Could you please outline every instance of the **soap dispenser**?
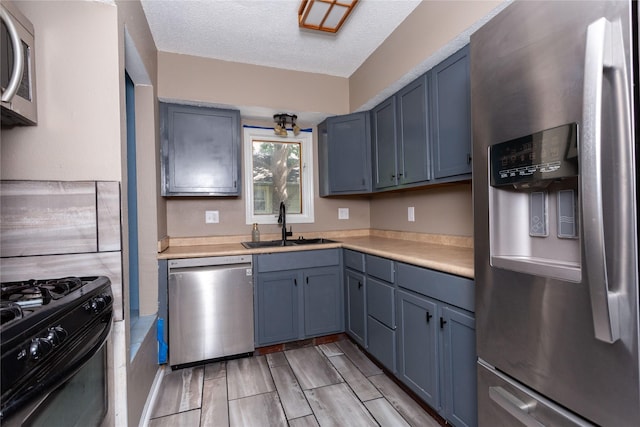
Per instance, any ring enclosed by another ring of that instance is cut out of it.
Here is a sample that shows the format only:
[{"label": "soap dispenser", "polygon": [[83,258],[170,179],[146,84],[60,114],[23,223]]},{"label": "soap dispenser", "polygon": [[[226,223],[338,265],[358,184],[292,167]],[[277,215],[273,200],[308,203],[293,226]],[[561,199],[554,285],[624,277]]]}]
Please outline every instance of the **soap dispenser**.
[{"label": "soap dispenser", "polygon": [[255,242],[259,242],[260,240],[260,232],[258,228],[258,224],[256,223],[253,224],[252,235],[252,241]]}]

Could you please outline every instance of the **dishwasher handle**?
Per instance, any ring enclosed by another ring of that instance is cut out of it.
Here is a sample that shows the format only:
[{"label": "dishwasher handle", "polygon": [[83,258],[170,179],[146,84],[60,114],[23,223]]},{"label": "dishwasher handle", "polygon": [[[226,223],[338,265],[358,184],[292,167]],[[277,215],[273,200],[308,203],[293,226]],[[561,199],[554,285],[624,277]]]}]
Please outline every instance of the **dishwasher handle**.
[{"label": "dishwasher handle", "polygon": [[174,268],[170,268],[169,275],[187,273],[210,272],[224,271],[241,270],[243,269],[246,270],[246,275],[251,277],[252,273],[252,265],[249,263],[242,264],[220,265],[206,266],[186,267]]},{"label": "dishwasher handle", "polygon": [[252,264],[252,255],[236,255],[234,256],[199,257],[192,258],[170,259],[168,263],[169,271],[179,268],[188,267],[198,267],[221,266],[228,266],[236,264]]}]

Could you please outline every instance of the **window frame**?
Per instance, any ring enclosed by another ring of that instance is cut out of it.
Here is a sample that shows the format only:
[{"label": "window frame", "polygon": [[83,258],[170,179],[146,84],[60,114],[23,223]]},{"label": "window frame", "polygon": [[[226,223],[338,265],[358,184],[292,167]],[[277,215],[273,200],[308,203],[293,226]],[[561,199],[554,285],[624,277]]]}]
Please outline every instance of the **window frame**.
[{"label": "window frame", "polygon": [[245,126],[243,132],[243,158],[244,171],[243,176],[245,184],[245,211],[246,224],[277,224],[278,215],[254,215],[253,172],[253,141],[278,142],[283,143],[299,142],[302,151],[300,172],[301,184],[301,202],[302,214],[287,213],[287,224],[302,223],[314,223],[314,217],[313,153],[313,133],[309,130],[303,130],[295,137],[291,132],[289,137],[281,137],[274,135],[274,129]]}]

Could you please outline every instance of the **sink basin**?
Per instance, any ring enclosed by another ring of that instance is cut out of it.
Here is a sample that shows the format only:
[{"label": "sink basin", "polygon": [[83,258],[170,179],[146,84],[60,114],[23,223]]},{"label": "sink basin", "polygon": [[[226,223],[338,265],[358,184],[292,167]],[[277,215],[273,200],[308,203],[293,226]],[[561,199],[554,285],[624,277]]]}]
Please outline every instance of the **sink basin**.
[{"label": "sink basin", "polygon": [[[282,240],[270,240],[272,241],[249,242],[242,242],[242,245],[246,248],[252,249],[253,248],[277,247],[282,247]],[[296,246],[292,241],[286,241],[286,246]]]},{"label": "sink basin", "polygon": [[316,238],[310,239],[298,238],[300,239],[296,239],[286,242],[291,242],[295,244],[296,245],[309,245],[318,244],[337,243],[336,241],[324,238]]},{"label": "sink basin", "polygon": [[[297,238],[299,239],[286,240],[286,246],[312,245],[332,243],[337,243],[336,241],[324,238],[315,238],[311,239]],[[242,242],[243,247],[251,249],[256,248],[282,247],[282,240],[270,240],[272,241],[248,242]]]}]

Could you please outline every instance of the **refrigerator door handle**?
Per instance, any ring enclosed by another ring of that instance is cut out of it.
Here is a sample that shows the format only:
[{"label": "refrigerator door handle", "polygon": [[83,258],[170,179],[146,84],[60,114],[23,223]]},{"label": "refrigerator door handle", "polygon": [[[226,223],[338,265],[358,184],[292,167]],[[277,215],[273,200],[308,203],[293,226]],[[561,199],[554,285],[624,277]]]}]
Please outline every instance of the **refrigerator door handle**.
[{"label": "refrigerator door handle", "polygon": [[[621,141],[617,141],[617,145],[630,138],[630,118],[627,82],[627,75],[622,32],[619,24],[612,23],[603,17],[587,26],[585,59],[583,121],[579,148],[580,184],[584,239],[582,246],[584,251],[586,276],[590,290],[590,295],[595,334],[595,338],[606,343],[614,343],[621,337],[620,300],[622,294],[615,290],[621,287],[611,283],[611,272],[607,271],[603,205],[602,132],[603,81],[605,72],[615,73],[613,80],[613,89],[618,111],[616,123]],[[621,270],[628,261],[622,256],[611,257],[616,264],[612,271]],[[621,206],[630,203],[627,192],[622,189],[619,193]],[[624,218],[615,218],[616,222],[625,223]],[[624,209],[620,209],[617,214],[625,216]],[[625,174],[627,170],[619,170],[615,173]],[[608,150],[614,150],[614,147],[607,147]]]},{"label": "refrigerator door handle", "polygon": [[544,425],[531,416],[530,412],[535,409],[535,403],[531,404],[526,404],[510,393],[502,387],[498,386],[491,386],[489,389],[489,395],[491,399],[524,425],[528,427],[544,427]]}]

